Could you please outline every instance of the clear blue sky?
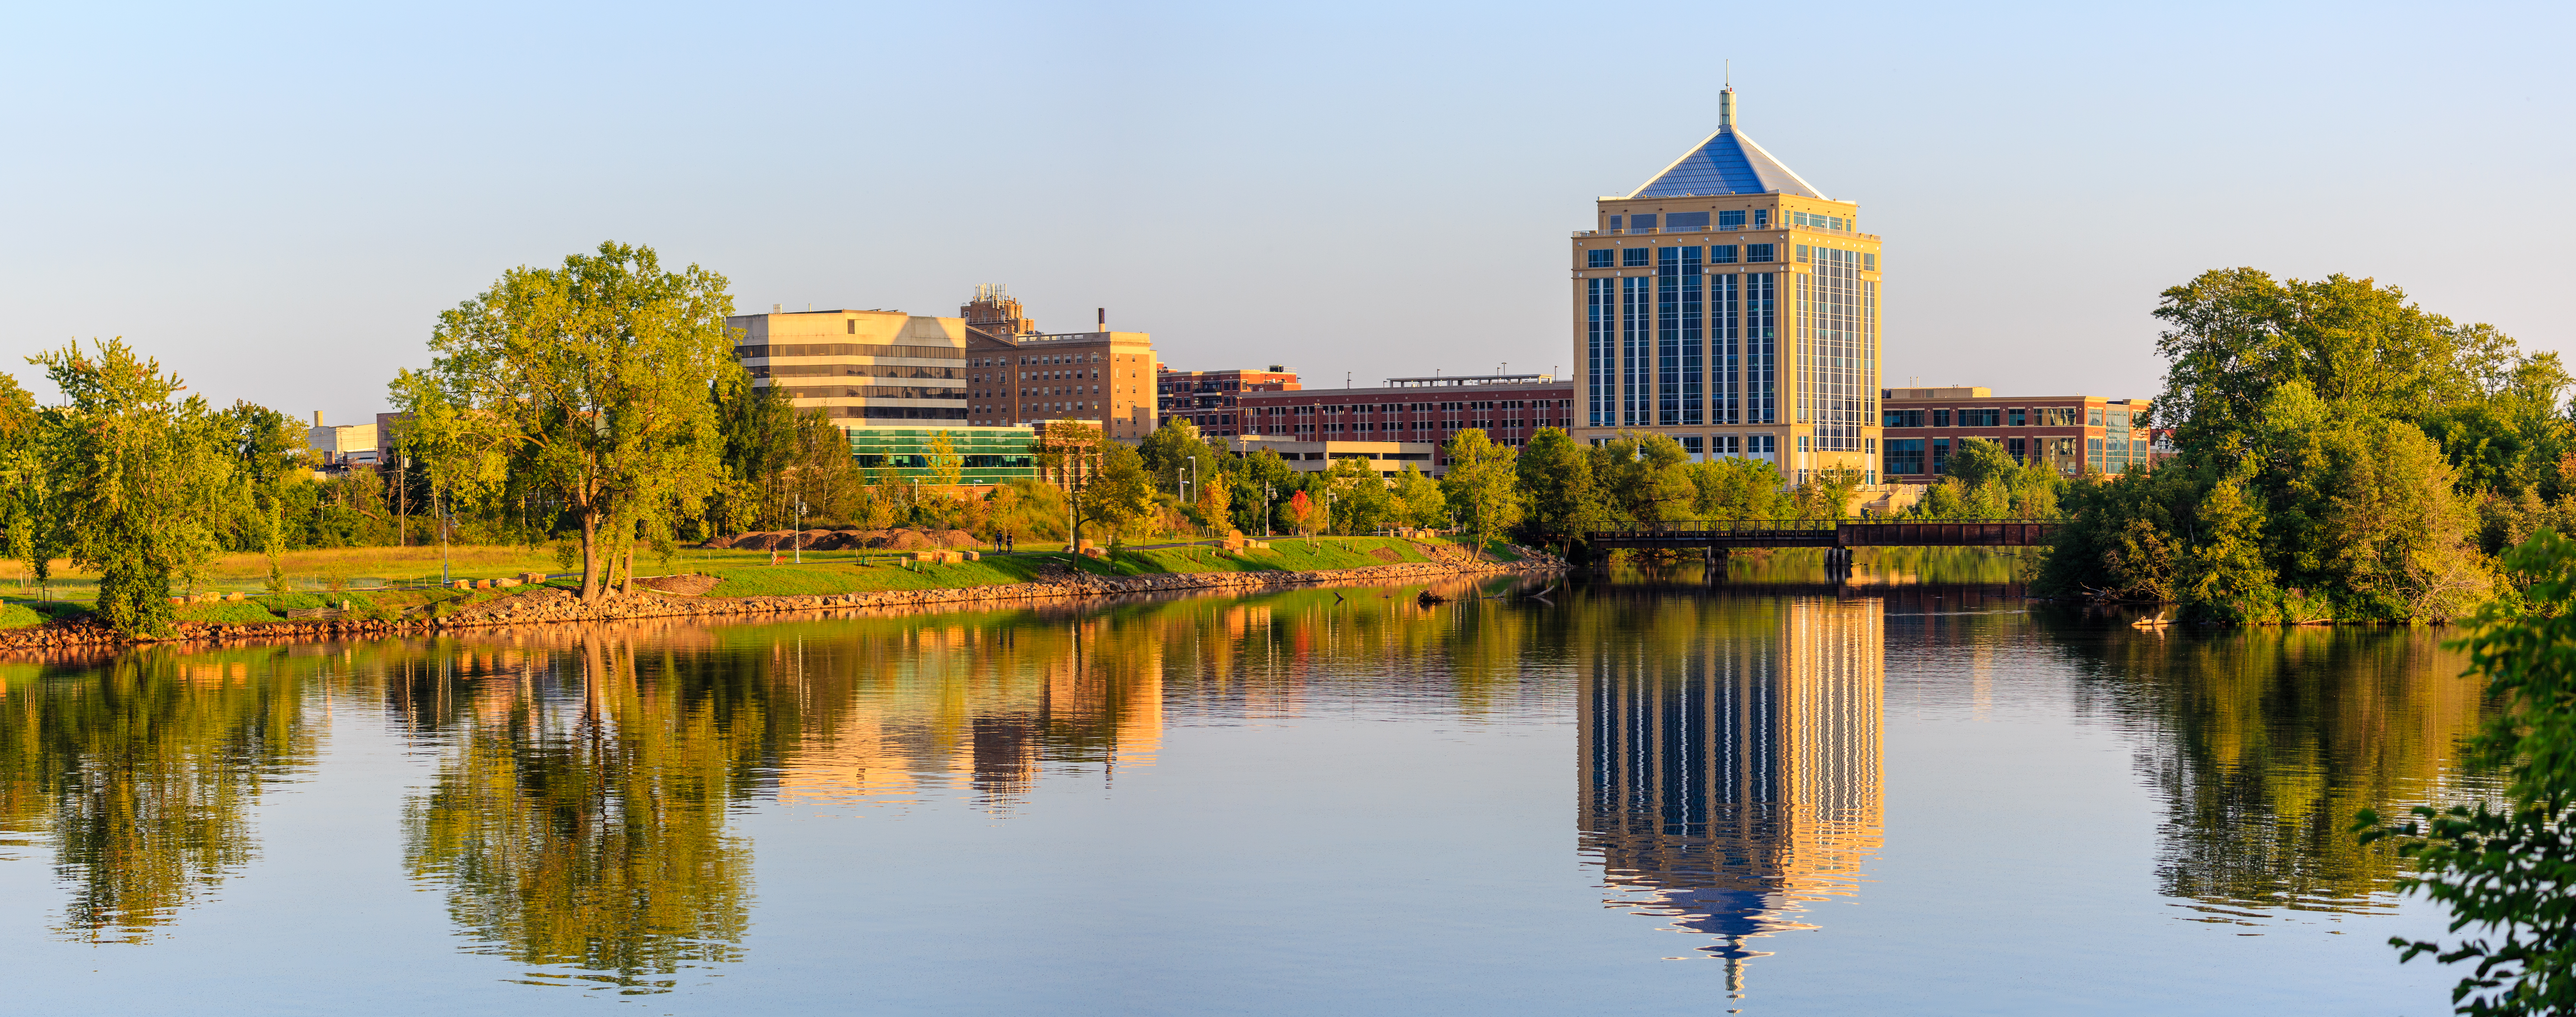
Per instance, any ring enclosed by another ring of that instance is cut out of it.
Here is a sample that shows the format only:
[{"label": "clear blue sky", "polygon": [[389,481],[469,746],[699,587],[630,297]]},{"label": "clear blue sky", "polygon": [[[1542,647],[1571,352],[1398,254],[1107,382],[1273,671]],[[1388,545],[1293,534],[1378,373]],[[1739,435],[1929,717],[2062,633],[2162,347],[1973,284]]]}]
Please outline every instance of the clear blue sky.
[{"label": "clear blue sky", "polygon": [[1570,367],[1565,235],[1588,224],[1592,197],[1630,189],[1713,129],[1721,60],[1732,57],[1747,133],[1886,238],[1885,380],[1989,385],[2000,391],[2152,396],[2161,373],[2149,311],[2159,290],[2210,267],[2249,265],[2305,278],[2339,271],[2401,284],[2432,310],[2499,325],[2533,348],[2563,348],[2571,226],[2569,5],[2087,5],[1139,5],[624,5],[13,6],[0,13],[7,160],[0,162],[0,365],[50,396],[19,358],[76,337],[123,335],[221,403],[240,397],[341,422],[380,409],[393,371],[421,363],[432,318],[517,263],[545,264],[613,237],[727,274],[741,310],[842,306],[952,315],[977,282],[1009,282],[1046,329],[1082,328],[1105,305],[1114,327],[1152,331],[1165,361],[1181,369],[1288,363],[1318,386],[1401,374]]}]

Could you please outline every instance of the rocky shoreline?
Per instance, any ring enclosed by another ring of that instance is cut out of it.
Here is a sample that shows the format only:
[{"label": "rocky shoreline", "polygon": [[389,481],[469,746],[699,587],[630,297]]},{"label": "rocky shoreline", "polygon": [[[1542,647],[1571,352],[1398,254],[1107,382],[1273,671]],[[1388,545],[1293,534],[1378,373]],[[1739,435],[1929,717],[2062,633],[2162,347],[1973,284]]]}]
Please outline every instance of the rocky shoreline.
[{"label": "rocky shoreline", "polygon": [[710,599],[641,589],[631,594],[611,593],[588,605],[570,590],[543,588],[466,607],[444,616],[385,620],[343,619],[244,624],[181,623],[175,636],[162,639],[132,639],[94,622],[55,623],[0,632],[0,652],[155,643],[228,643],[432,633],[449,630],[656,618],[744,616],[854,608],[932,608],[1007,601],[1048,600],[1211,590],[1252,590],[1327,584],[1380,585],[1459,575],[1563,571],[1565,563],[1542,553],[1523,550],[1524,560],[1510,563],[1420,562],[1320,571],[1165,573],[1113,578],[1078,572],[1034,582],[945,589],[897,590],[817,595],[781,595]]}]

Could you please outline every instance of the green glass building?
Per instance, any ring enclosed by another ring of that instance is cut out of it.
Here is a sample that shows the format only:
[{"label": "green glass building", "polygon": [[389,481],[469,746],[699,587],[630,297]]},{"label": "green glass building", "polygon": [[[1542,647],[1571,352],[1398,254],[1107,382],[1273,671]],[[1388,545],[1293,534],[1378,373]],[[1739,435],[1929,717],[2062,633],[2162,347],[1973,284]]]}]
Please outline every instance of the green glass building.
[{"label": "green glass building", "polygon": [[856,464],[863,469],[883,469],[905,474],[928,474],[938,439],[945,435],[953,452],[962,458],[961,485],[993,485],[1020,478],[1039,477],[1033,447],[1037,432],[1026,427],[845,427]]}]

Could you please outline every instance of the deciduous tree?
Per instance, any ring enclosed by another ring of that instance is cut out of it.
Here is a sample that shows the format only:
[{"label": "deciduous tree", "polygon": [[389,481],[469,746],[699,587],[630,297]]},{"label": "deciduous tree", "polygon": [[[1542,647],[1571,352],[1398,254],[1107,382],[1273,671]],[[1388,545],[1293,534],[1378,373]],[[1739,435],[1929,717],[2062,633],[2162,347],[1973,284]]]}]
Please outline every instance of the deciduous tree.
[{"label": "deciduous tree", "polygon": [[630,577],[636,525],[670,512],[698,513],[724,476],[725,448],[712,394],[740,372],[725,319],[732,309],[724,278],[694,265],[679,271],[664,271],[653,249],[608,242],[593,255],[570,255],[558,269],[513,268],[484,293],[443,314],[430,342],[434,362],[419,384],[397,383],[394,395],[408,413],[424,413],[423,400],[447,404],[473,435],[506,456],[511,473],[578,521],[581,533],[585,601],[605,593],[602,572],[609,556],[622,551]]}]

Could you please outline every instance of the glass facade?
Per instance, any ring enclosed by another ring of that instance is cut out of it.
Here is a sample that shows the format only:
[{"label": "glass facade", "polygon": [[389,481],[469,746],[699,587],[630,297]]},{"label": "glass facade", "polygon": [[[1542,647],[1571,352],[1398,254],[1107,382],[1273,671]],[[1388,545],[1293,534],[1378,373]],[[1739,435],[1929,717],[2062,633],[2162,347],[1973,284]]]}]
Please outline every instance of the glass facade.
[{"label": "glass facade", "polygon": [[1711,422],[1723,424],[1742,423],[1743,400],[1742,395],[1743,371],[1741,291],[1743,276],[1734,274],[1713,275],[1709,278],[1711,310],[1710,329],[1715,345],[1714,366],[1716,370]]},{"label": "glass facade", "polygon": [[1704,421],[1704,346],[1702,332],[1703,287],[1706,281],[1702,271],[1700,246],[1660,248],[1657,257],[1657,425],[1697,425]]},{"label": "glass facade", "polygon": [[1651,391],[1651,279],[1644,277],[1625,277],[1618,280],[1621,285],[1621,361],[1620,426],[1644,426],[1650,422]]},{"label": "glass facade", "polygon": [[1614,288],[1617,280],[1606,278],[1587,279],[1588,325],[1587,376],[1588,384],[1588,425],[1594,427],[1614,426],[1614,402],[1616,361],[1614,340],[1616,314]]},{"label": "glass facade", "polygon": [[949,444],[944,453],[958,457],[960,484],[989,485],[1019,478],[1037,478],[1038,472],[1032,447],[1036,435],[1028,428],[937,428],[852,427],[845,429],[856,465],[863,469],[896,471],[909,477],[916,474],[927,480],[943,450],[937,446],[943,435]]},{"label": "glass facade", "polygon": [[1861,451],[1862,432],[1875,408],[1876,376],[1868,314],[1856,256],[1850,251],[1819,247],[1813,249],[1813,270],[1796,275],[1796,354],[1800,370],[1796,406],[1799,422],[1813,424],[1819,451]]},{"label": "glass facade", "polygon": [[1744,341],[1746,349],[1745,393],[1746,423],[1778,423],[1777,275],[1772,273],[1744,275]]}]

